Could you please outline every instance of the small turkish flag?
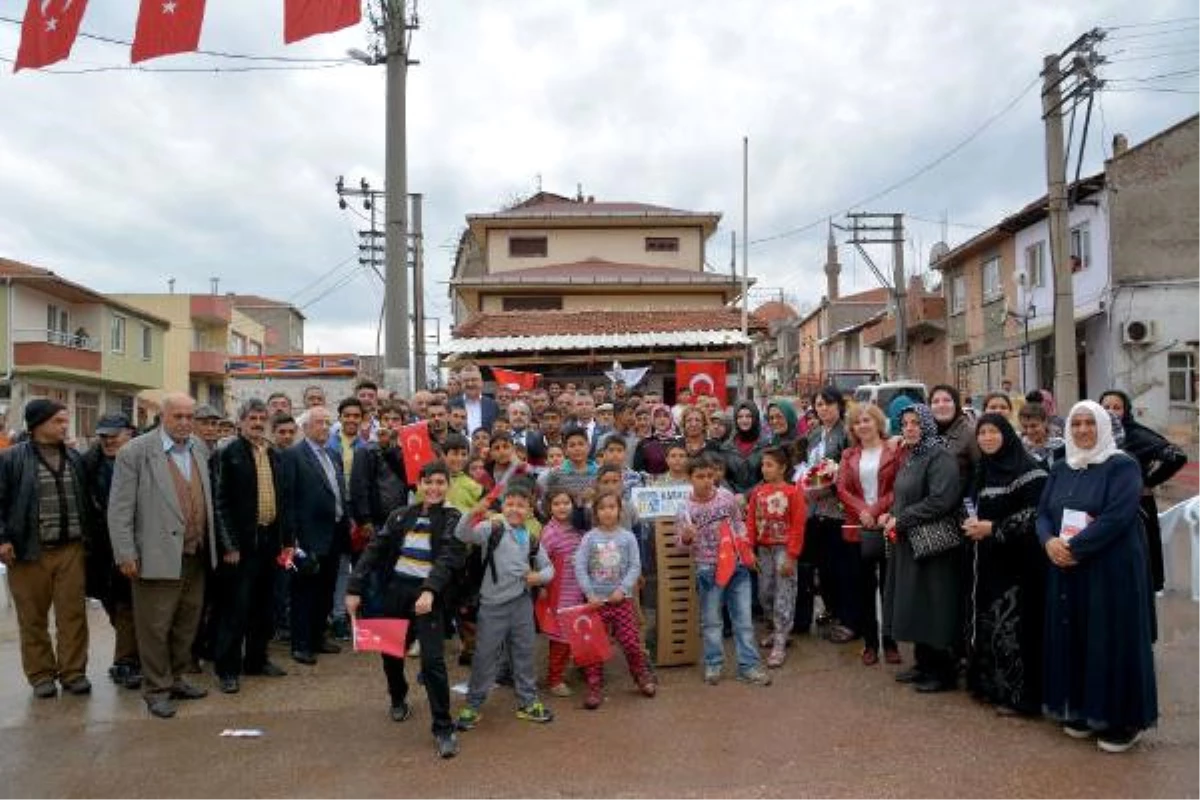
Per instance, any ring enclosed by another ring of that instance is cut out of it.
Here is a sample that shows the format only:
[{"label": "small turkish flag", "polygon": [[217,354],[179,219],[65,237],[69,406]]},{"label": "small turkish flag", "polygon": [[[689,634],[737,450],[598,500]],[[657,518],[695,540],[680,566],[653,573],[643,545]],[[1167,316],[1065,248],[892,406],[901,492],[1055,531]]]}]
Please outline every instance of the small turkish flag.
[{"label": "small turkish flag", "polygon": [[676,367],[676,392],[689,388],[694,395],[713,395],[724,403],[727,393],[726,362],[714,360],[678,360]]},{"label": "small turkish flag", "polygon": [[198,45],[205,8],[205,0],[141,0],[135,35],[131,52],[131,62],[135,63],[152,58],[176,53],[196,51]]},{"label": "small turkish flag", "polygon": [[314,35],[336,31],[357,24],[361,19],[361,0],[285,0],[284,42],[289,44]]},{"label": "small turkish flag", "polygon": [[421,469],[427,464],[433,461],[436,457],[428,428],[428,420],[400,427],[399,444],[403,454],[406,477],[410,485],[418,484]]},{"label": "small turkish flag", "polygon": [[88,0],[29,0],[23,22],[21,39],[13,72],[26,68],[38,68],[47,66],[67,58],[75,41]]},{"label": "small turkish flag", "polygon": [[494,367],[490,367],[493,378],[497,385],[518,391],[529,391],[535,388],[542,375],[536,373],[513,371]]},{"label": "small turkish flag", "polygon": [[399,618],[382,618],[360,619],[356,617],[352,619],[353,648],[356,652],[369,651],[376,651],[402,659],[406,657],[407,649],[407,634],[410,621]]}]

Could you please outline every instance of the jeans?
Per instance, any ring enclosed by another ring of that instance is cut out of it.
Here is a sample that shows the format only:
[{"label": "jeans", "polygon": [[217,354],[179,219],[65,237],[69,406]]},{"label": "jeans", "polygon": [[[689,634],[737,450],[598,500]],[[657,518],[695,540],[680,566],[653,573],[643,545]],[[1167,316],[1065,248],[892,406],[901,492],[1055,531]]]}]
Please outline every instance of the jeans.
[{"label": "jeans", "polygon": [[716,585],[715,565],[697,565],[696,574],[697,587],[701,611],[701,620],[704,660],[706,667],[720,667],[725,659],[722,636],[722,606],[728,609],[733,625],[739,675],[760,666],[761,662],[755,641],[751,612],[751,589],[750,572],[743,566],[739,565],[727,586],[722,588]]},{"label": "jeans", "polygon": [[[417,640],[421,645],[420,668],[424,677],[425,693],[430,706],[433,734],[453,732],[454,727],[450,714],[450,704],[448,674],[444,656],[443,611],[440,598],[435,598],[431,613],[416,615],[413,607],[423,591],[423,581],[395,576],[395,589],[384,612],[389,616],[410,620],[406,646]],[[399,706],[407,701],[410,686],[405,675],[405,659],[383,654],[382,661],[387,681],[390,700],[393,706]]]}]

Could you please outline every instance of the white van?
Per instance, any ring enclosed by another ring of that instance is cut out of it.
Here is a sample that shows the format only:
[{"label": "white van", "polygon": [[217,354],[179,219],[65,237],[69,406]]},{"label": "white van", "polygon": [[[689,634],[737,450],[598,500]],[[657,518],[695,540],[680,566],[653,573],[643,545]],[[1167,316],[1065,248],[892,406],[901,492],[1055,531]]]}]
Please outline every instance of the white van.
[{"label": "white van", "polygon": [[906,396],[918,403],[926,404],[928,393],[924,383],[913,381],[897,381],[875,384],[862,384],[854,391],[854,400],[859,403],[869,402],[876,405],[886,413],[892,401],[898,396]]}]

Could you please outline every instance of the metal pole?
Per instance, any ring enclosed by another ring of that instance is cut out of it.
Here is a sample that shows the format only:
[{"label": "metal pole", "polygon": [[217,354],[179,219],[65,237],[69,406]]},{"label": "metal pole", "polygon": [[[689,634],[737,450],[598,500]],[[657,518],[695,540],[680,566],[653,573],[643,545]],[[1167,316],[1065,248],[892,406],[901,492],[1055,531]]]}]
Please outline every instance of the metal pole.
[{"label": "metal pole", "polygon": [[413,259],[414,263],[413,282],[414,326],[414,376],[416,389],[425,389],[428,383],[426,364],[425,315],[423,246],[422,214],[423,194],[413,192],[411,216],[413,235]]},{"label": "metal pole", "polygon": [[1054,348],[1055,378],[1054,385],[1056,400],[1063,408],[1071,408],[1078,400],[1078,380],[1076,370],[1076,348],[1073,283],[1069,252],[1066,171],[1063,136],[1060,57],[1056,54],[1044,57],[1042,102],[1045,133],[1049,215],[1050,247],[1054,278]]},{"label": "metal pole", "polygon": [[897,379],[904,379],[908,377],[907,312],[907,283],[904,271],[904,238],[902,214],[893,214],[893,277],[894,289],[893,294],[896,305],[896,329]]},{"label": "metal pole", "polygon": [[[742,318],[741,323],[743,337],[748,337],[748,247],[749,243],[748,234],[748,136],[743,136],[743,183],[742,280]],[[746,344],[742,360],[740,394],[743,399],[749,399],[751,395],[746,384],[747,377],[750,371],[750,345]]]},{"label": "metal pole", "polygon": [[410,366],[407,261],[408,224],[407,213],[406,130],[406,83],[408,56],[406,48],[407,18],[405,0],[384,0],[385,39],[387,52],[386,69],[386,121],[385,160],[386,194],[385,287],[386,327],[384,384],[387,389],[407,394],[410,390]]}]

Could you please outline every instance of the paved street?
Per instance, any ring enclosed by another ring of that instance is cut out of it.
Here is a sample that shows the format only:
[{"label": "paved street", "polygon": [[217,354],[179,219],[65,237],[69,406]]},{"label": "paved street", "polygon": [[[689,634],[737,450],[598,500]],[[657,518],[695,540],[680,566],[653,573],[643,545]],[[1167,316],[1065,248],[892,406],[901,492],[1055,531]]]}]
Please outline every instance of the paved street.
[{"label": "paved street", "polygon": [[[629,678],[613,667],[608,703],[597,712],[583,711],[575,701],[556,700],[557,721],[544,727],[518,721],[510,713],[511,695],[503,689],[489,701],[481,727],[462,736],[462,755],[449,763],[435,759],[423,701],[410,721],[397,725],[387,719],[383,679],[375,658],[361,653],[324,657],[316,667],[295,666],[282,650],[274,655],[293,673],[286,679],[247,678],[240,696],[219,695],[184,705],[172,722],[150,719],[136,694],[114,688],[104,673],[112,641],[103,613],[94,609],[91,674],[96,686],[92,697],[35,701],[20,675],[14,612],[0,610],[0,741],[0,796],[101,796],[859,796],[1197,796],[1197,607],[1182,593],[1172,593],[1159,601],[1163,633],[1157,651],[1162,720],[1139,749],[1123,756],[1101,754],[1093,743],[1070,740],[1047,722],[999,718],[961,693],[922,697],[892,682],[893,667],[859,665],[857,646],[801,640],[772,687],[759,690],[728,681],[717,687],[703,686],[695,668],[663,670],[660,696],[649,701],[636,694]],[[262,727],[262,740],[221,738],[218,733],[228,727]],[[212,690],[211,675],[199,679]]]}]

